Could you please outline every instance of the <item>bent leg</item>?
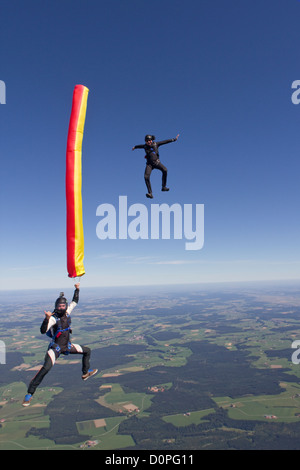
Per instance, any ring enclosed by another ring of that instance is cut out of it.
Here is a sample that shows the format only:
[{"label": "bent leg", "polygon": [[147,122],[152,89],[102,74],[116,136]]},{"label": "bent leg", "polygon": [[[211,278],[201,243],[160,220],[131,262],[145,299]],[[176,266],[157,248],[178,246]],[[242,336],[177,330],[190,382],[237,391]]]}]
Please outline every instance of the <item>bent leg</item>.
[{"label": "bent leg", "polygon": [[28,388],[28,393],[32,395],[33,395],[36,389],[40,384],[45,376],[50,370],[55,363],[56,360],[59,355],[59,353],[58,353],[52,349],[49,349],[46,354],[44,364],[37,374],[35,376],[31,381]]},{"label": "bent leg", "polygon": [[162,173],[162,188],[165,188],[167,183],[167,171],[168,171],[166,167],[160,162],[156,165],[156,169],[159,169]]},{"label": "bent leg", "polygon": [[83,355],[82,360],[82,373],[83,375],[87,373],[90,367],[90,361],[91,351],[88,347],[76,344],[71,344],[70,354],[81,354]]}]

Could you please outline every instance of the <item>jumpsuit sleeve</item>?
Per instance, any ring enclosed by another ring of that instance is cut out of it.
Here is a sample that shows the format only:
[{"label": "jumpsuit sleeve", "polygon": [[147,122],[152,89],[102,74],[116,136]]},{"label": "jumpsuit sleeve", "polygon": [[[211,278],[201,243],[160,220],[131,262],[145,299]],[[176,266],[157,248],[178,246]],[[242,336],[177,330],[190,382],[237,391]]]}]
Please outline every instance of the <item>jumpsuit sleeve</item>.
[{"label": "jumpsuit sleeve", "polygon": [[169,139],[157,142],[158,147],[159,146],[174,142],[177,140],[174,138],[173,139]]},{"label": "jumpsuit sleeve", "polygon": [[145,147],[145,145],[143,144],[139,144],[141,145],[136,145],[135,144],[134,149],[144,149]]},{"label": "jumpsuit sleeve", "polygon": [[67,313],[70,314],[74,308],[75,308],[79,301],[79,289],[75,289],[74,293],[73,298],[67,310]]},{"label": "jumpsuit sleeve", "polygon": [[53,316],[48,320],[46,316],[42,323],[40,329],[41,334],[45,334],[56,322],[55,318]]},{"label": "jumpsuit sleeve", "polygon": [[77,287],[74,292],[72,302],[76,302],[77,305],[79,301],[79,290]]}]

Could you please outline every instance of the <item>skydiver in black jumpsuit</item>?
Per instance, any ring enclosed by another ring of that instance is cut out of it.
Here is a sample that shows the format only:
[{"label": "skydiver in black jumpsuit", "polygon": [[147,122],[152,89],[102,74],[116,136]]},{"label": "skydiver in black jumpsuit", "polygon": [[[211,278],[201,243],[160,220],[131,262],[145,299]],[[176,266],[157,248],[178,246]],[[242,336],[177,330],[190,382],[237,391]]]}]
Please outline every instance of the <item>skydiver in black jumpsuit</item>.
[{"label": "skydiver in black jumpsuit", "polygon": [[66,355],[71,354],[82,354],[82,379],[85,380],[97,373],[98,369],[89,369],[91,352],[90,348],[76,344],[70,343],[70,335],[72,331],[70,327],[71,323],[71,319],[70,315],[72,311],[78,303],[79,299],[79,283],[75,285],[75,289],[72,301],[69,306],[62,292],[60,296],[56,301],[54,312],[45,311],[45,317],[40,329],[42,334],[47,334],[52,340],[48,347],[43,366],[31,381],[29,385],[28,390],[23,402],[23,406],[29,406],[33,395],[36,389],[40,384],[45,376],[50,370],[55,363],[56,359],[62,354]]},{"label": "skydiver in black jumpsuit", "polygon": [[167,177],[167,168],[160,162],[159,158],[159,154],[158,147],[178,140],[179,134],[175,138],[157,142],[155,142],[155,136],[151,135],[145,135],[145,144],[137,145],[132,148],[132,150],[139,149],[144,149],[146,153],[145,157],[147,160],[144,176],[148,192],[145,196],[149,198],[153,198],[152,189],[150,181],[150,176],[153,169],[159,169],[162,173],[162,191],[169,191],[169,188],[166,187]]}]

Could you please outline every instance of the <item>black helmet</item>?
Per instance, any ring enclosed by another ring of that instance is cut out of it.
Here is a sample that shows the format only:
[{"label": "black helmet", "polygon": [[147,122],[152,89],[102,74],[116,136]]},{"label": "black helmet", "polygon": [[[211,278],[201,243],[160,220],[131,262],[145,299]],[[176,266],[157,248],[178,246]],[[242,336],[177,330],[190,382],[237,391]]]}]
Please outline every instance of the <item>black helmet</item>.
[{"label": "black helmet", "polygon": [[155,136],[153,135],[146,135],[145,138],[145,142],[149,140],[155,140]]},{"label": "black helmet", "polygon": [[[67,309],[68,305],[67,300],[64,296],[64,292],[61,292],[60,295],[59,299],[58,297],[55,303],[55,311],[57,311],[59,307],[59,305],[63,304],[67,305],[66,306],[64,310],[64,313]],[[62,312],[61,309],[60,312]]]}]

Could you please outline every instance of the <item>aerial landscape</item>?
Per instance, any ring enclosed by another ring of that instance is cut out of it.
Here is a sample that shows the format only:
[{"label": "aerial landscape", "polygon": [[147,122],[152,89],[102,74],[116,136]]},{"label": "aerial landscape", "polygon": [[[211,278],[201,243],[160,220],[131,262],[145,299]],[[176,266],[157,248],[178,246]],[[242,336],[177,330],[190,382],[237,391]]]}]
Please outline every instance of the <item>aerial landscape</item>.
[{"label": "aerial landscape", "polygon": [[93,458],[96,450],[99,464],[143,467],[147,464],[204,464],[199,455],[223,454],[240,457],[240,451],[277,450],[300,450],[300,220],[299,215],[300,77],[296,46],[300,41],[300,0],[150,0],[51,0],[1,1],[1,38],[0,115],[1,138],[0,207],[0,450],[86,451]]},{"label": "aerial landscape", "polygon": [[153,296],[144,288],[119,289],[119,293],[109,289],[82,289],[81,300],[72,318],[73,335],[72,341],[92,347],[92,363],[99,369],[98,374],[87,382],[81,381],[80,362],[76,357],[61,357],[37,391],[30,407],[21,407],[27,385],[42,363],[48,343],[39,331],[44,309],[48,308],[54,295],[52,291],[3,292],[1,303],[1,339],[6,346],[6,364],[0,364],[0,449],[87,449],[110,450],[259,449],[299,449],[300,415],[300,362],[292,359],[292,354],[298,352],[291,345],[300,338],[300,293],[296,282],[270,282],[160,287]]}]

